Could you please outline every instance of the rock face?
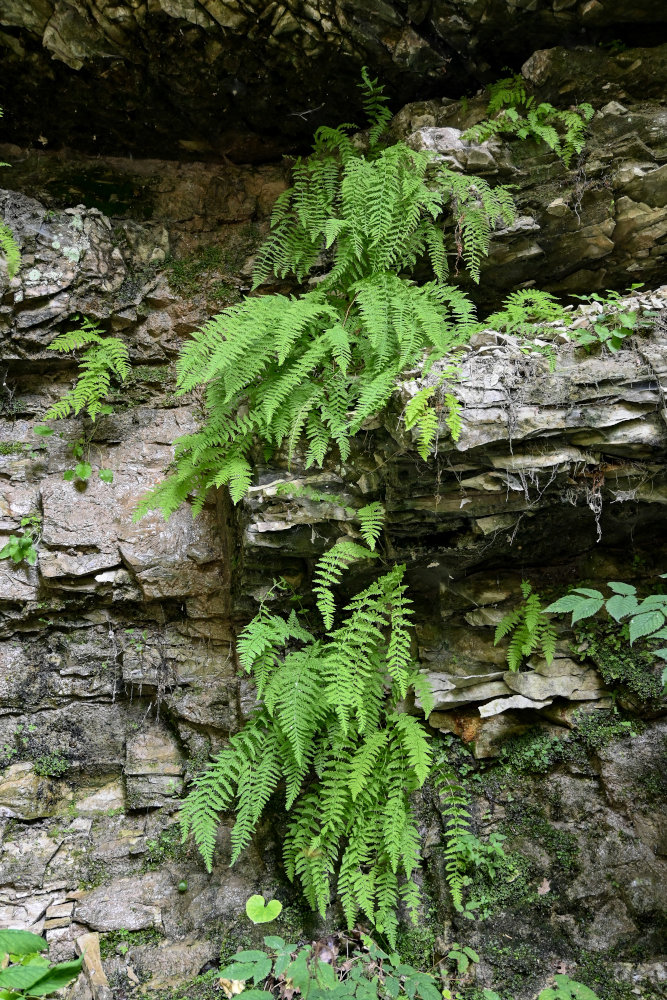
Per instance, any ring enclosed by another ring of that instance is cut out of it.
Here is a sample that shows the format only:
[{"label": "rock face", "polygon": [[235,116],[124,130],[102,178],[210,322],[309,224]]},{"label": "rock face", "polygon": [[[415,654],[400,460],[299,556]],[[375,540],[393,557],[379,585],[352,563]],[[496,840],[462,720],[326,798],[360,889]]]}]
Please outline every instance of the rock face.
[{"label": "rock face", "polygon": [[[171,364],[189,332],[247,289],[252,255],[284,178],[283,167],[100,159],[13,150],[13,190],[0,193],[0,207],[22,246],[23,266],[11,283],[0,276],[0,549],[29,513],[42,517],[36,566],[0,561],[0,923],[46,932],[54,959],[73,958],[78,940],[102,941],[102,966],[93,961],[81,996],[124,997],[137,978],[161,989],[194,977],[221,949],[259,941],[242,915],[247,897],[257,891],[296,903],[280,865],[280,830],[268,822],[237,866],[229,871],[229,826],[223,825],[212,876],[179,837],[176,813],[185,782],[248,716],[255,696],[236,669],[234,638],[280,575],[307,596],[315,559],[335,538],[355,533],[344,506],[278,496],[276,486],[287,477],[337,495],[354,508],[379,499],[386,509],[385,546],[392,560],[405,563],[415,614],[415,651],[436,695],[429,721],[434,740],[462,755],[480,782],[472,800],[475,832],[504,834],[509,859],[500,878],[474,885],[489,917],[467,928],[452,911],[443,874],[441,814],[429,790],[418,803],[424,834],[425,874],[441,941],[468,939],[488,958],[477,979],[519,999],[535,996],[556,968],[585,969],[598,960],[649,1000],[664,980],[659,931],[667,869],[667,816],[664,810],[665,703],[638,698],[619,683],[612,664],[560,623],[554,660],[533,655],[519,673],[507,670],[506,643],[494,644],[495,626],[520,601],[520,583],[527,578],[547,603],[576,582],[628,581],[650,589],[666,566],[667,311],[663,110],[650,89],[665,56],[657,49],[632,55],[647,62],[644,94],[631,93],[622,55],[604,57],[609,85],[592,126],[587,160],[570,173],[549,154],[507,143],[465,144],[460,132],[482,116],[484,101],[412,103],[395,119],[394,130],[457,166],[518,186],[522,221],[512,233],[496,233],[484,283],[491,301],[521,282],[574,292],[644,279],[649,286],[620,300],[643,321],[618,353],[577,348],[573,333],[598,315],[595,302],[572,311],[567,323],[545,328],[541,349],[490,329],[474,338],[462,361],[463,432],[455,442],[442,419],[433,455],[423,462],[400,416],[423,382],[405,380],[387,411],[365,429],[348,463],[307,471],[296,462],[261,465],[247,500],[234,510],[222,494],[194,520],[185,508],[165,523],[154,515],[133,523],[136,502],[170,465],[174,439],[196,426],[196,400],[175,396]],[[111,6],[45,2],[3,6],[4,44],[58,73],[87,73],[93,87],[99,61],[120,78],[127,39],[182,21],[189,32],[227,43],[264,21],[250,5],[166,3]],[[527,39],[551,40],[558,25],[616,27],[624,17],[658,21],[663,9],[615,4],[531,4],[521,7],[484,4],[485,19],[468,4],[332,4],[332,33],[343,23],[360,59],[384,22],[384,60],[430,59],[444,34],[460,59],[469,59],[474,39],[462,40],[472,17],[481,61],[494,25],[524,13]],[[62,436],[40,439],[33,429],[77,374],[72,359],[49,352],[50,341],[84,314],[128,344],[133,375],[93,427],[76,418],[61,423]],[[558,49],[531,57],[525,71],[547,97],[573,71]],[[274,32],[276,59],[286,59],[315,6],[274,7],[264,17],[298,27]],[[88,438],[92,466],[113,470],[113,483],[63,481],[80,437]],[[346,577],[344,597],[358,589],[371,572],[363,564]],[[572,65],[600,72],[588,49]],[[312,934],[295,908],[294,933]],[[145,141],[138,118],[126,141]],[[613,713],[617,705],[634,710],[631,722]]]},{"label": "rock face", "polygon": [[661,0],[567,2],[563,0],[475,0],[412,0],[408,3],[388,0],[289,0],[281,4],[257,0],[137,0],[125,5],[112,0],[4,0],[0,18],[5,79],[2,99],[15,116],[17,142],[65,145],[95,153],[131,152],[177,159],[192,152],[230,155],[241,162],[268,157],[307,140],[316,124],[346,119],[361,66],[367,65],[390,85],[398,103],[424,96],[457,96],[501,75],[507,65],[518,66],[534,52],[561,43],[564,36],[581,45],[609,45],[612,54],[628,45],[654,45],[665,25],[665,9]]}]

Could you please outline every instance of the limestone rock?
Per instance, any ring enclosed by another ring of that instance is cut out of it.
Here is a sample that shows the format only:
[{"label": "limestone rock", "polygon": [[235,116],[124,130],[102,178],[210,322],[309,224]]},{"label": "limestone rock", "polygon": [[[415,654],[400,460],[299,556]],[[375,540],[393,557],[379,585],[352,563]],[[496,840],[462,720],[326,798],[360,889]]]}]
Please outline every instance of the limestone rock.
[{"label": "limestone rock", "polygon": [[161,881],[154,872],[133,878],[119,879],[110,886],[102,886],[89,892],[76,902],[75,911],[76,920],[97,931],[110,931],[122,927],[130,931],[156,927],[161,928],[162,912],[160,903],[155,900],[163,900],[163,894],[156,896],[155,892]]},{"label": "limestone rock", "polygon": [[156,807],[165,805],[167,801],[178,797],[183,789],[183,762],[180,750],[172,734],[165,728],[150,727],[127,741],[125,771],[128,807],[132,809]]},{"label": "limestone rock", "polygon": [[0,815],[30,820],[53,815],[60,805],[63,789],[61,784],[36,774],[32,763],[28,762],[11,764],[0,778]]}]

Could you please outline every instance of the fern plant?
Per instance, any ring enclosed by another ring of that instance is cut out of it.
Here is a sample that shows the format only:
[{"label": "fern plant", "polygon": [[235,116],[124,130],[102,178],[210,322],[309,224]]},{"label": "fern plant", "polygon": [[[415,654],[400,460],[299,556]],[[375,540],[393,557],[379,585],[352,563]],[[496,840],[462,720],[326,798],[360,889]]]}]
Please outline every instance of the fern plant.
[{"label": "fern plant", "polygon": [[441,810],[445,831],[445,849],[444,854],[445,874],[455,909],[461,913],[471,916],[465,909],[463,903],[463,892],[467,882],[466,873],[467,866],[464,847],[464,841],[470,834],[471,819],[468,795],[455,769],[442,760],[434,774],[434,784],[441,798]]},{"label": "fern plant", "polygon": [[558,109],[546,101],[536,105],[533,97],[527,95],[522,77],[517,75],[496,82],[490,89],[490,98],[486,113],[493,116],[473,126],[462,135],[464,139],[480,143],[495,135],[501,134],[514,135],[521,139],[532,138],[543,142],[569,167],[573,156],[584,149],[587,124],[595,112],[590,104],[582,103],[571,109]]},{"label": "fern plant", "polygon": [[126,379],[130,371],[128,349],[119,338],[103,336],[97,323],[85,318],[78,328],[59,335],[50,345],[48,349],[64,353],[86,349],[78,360],[79,375],[73,388],[51,406],[43,419],[61,419],[84,412],[94,421],[98,415],[111,413],[111,408],[103,401],[110,391],[112,379],[116,378],[121,383]]},{"label": "fern plant", "polygon": [[[78,328],[59,335],[50,345],[48,349],[63,352],[74,352],[86,348],[78,360],[79,374],[73,388],[52,405],[43,416],[45,420],[62,419],[82,413],[89,418],[93,426],[98,415],[110,415],[114,411],[109,404],[104,402],[111,388],[112,380],[122,383],[130,373],[129,354],[126,346],[117,338],[103,336],[98,325],[85,317]],[[74,468],[65,470],[62,478],[66,481],[88,482],[94,470],[89,459],[95,430],[89,428],[68,445],[76,464]],[[39,437],[47,437],[55,432],[46,424],[40,424],[33,429]],[[113,481],[112,469],[100,468],[97,473],[103,482],[109,483]]]},{"label": "fern plant", "polygon": [[533,592],[529,582],[523,580],[520,587],[524,601],[518,608],[504,616],[495,631],[494,645],[508,634],[513,633],[507,650],[507,662],[510,670],[518,671],[526,657],[539,650],[548,664],[552,662],[555,650],[556,632],[541,604],[540,596]]},{"label": "fern plant", "polygon": [[238,638],[240,666],[253,677],[261,703],[248,723],[197,779],[183,806],[182,825],[184,839],[191,831],[210,871],[220,816],[231,808],[237,814],[232,836],[232,864],[249,842],[271,795],[279,791],[290,815],[283,849],[288,878],[299,881],[310,906],[324,915],[335,882],[348,924],[352,927],[360,912],[393,942],[397,926],[395,911],[401,899],[414,915],[420,897],[412,876],[419,860],[419,836],[409,800],[410,793],[422,785],[430,770],[431,752],[425,728],[414,717],[397,712],[397,704],[419,680],[410,657],[410,611],[403,581],[404,567],[398,565],[351,600],[342,624],[318,640],[301,624],[293,611],[287,619],[271,613],[264,607]]},{"label": "fern plant", "polygon": [[[9,278],[12,279],[18,271],[21,261],[21,256],[20,249],[12,230],[3,220],[0,220],[0,248],[5,258]],[[0,162],[0,167],[10,166],[4,162]],[[3,117],[4,111],[0,106],[0,118]]]},{"label": "fern plant", "polygon": [[[450,212],[456,221],[462,255],[475,281],[495,224],[514,220],[514,205],[508,190],[449,170],[426,151],[418,152],[400,143],[382,148],[379,141],[390,116],[380,87],[366,76],[364,85],[370,121],[369,146],[364,150],[351,137],[352,126],[318,129],[312,154],[293,165],[293,186],[277,198],[267,240],[256,258],[254,288],[273,276],[303,279],[316,271],[317,287],[297,296],[269,294],[249,298],[210,320],[183,350],[177,364],[179,395],[203,387],[207,419],[200,430],[177,441],[174,473],[142,500],[137,516],[157,507],[167,516],[192,495],[196,513],[210,489],[227,485],[235,503],[244,496],[252,480],[252,446],[256,437],[273,450],[283,447],[292,456],[303,444],[306,466],[321,465],[332,446],[344,462],[350,454],[350,441],[367,419],[384,408],[403,372],[416,367],[428,371],[434,361],[464,342],[475,328],[473,305],[463,292],[447,283],[448,255],[440,217]],[[429,261],[434,279],[420,286],[409,277],[418,262]],[[451,430],[456,434],[458,410],[450,393]]]},{"label": "fern plant", "polygon": [[295,484],[287,482],[278,485],[276,489],[276,495],[294,498],[302,497],[315,502],[323,502],[342,507],[349,518],[358,521],[361,536],[372,552],[374,550],[383,530],[385,514],[385,507],[377,500],[358,509],[351,506],[339,495],[316,490],[306,484]]},{"label": "fern plant", "polygon": [[[406,430],[410,431],[414,428],[417,432],[417,450],[423,460],[427,460],[435,441],[439,425],[439,411],[445,410],[444,421],[450,432],[454,441],[459,439],[462,428],[462,410],[460,402],[453,392],[443,391],[444,386],[458,374],[457,360],[445,366],[435,377],[427,376],[428,380],[427,385],[418,390],[406,405],[403,417]],[[435,400],[435,406],[430,405]]]}]

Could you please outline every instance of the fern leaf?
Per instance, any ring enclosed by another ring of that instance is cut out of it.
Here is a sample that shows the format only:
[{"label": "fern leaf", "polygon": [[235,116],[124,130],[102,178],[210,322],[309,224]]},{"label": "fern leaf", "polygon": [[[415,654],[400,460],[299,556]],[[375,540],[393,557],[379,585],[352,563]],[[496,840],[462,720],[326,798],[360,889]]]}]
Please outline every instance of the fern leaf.
[{"label": "fern leaf", "polygon": [[385,513],[384,505],[376,501],[357,510],[356,515],[360,523],[360,532],[367,546],[373,551],[380,536],[383,528]]}]

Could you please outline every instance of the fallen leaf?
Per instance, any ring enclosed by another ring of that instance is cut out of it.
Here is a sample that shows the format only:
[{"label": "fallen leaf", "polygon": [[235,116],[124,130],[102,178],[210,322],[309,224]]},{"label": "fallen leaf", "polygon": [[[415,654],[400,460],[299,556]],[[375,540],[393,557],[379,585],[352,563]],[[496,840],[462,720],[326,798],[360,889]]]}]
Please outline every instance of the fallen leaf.
[{"label": "fallen leaf", "polygon": [[550,882],[545,877],[537,889],[537,894],[541,896],[546,895],[550,890]]},{"label": "fallen leaf", "polygon": [[241,980],[229,980],[221,977],[218,984],[229,1000],[234,996],[242,993],[245,987],[245,981]]}]

